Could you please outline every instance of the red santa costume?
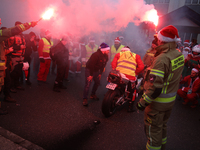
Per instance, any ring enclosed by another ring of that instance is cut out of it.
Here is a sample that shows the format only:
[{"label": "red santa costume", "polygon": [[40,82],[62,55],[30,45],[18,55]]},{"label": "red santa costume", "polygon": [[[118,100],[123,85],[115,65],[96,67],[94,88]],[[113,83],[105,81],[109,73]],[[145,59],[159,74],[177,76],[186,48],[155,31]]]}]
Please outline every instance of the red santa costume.
[{"label": "red santa costume", "polygon": [[[185,77],[184,78],[180,83],[182,83],[180,84],[187,83],[188,86],[178,90],[177,93],[178,95],[184,99],[184,100],[183,104],[187,104],[188,102],[192,102],[192,106],[191,106],[192,108],[196,107],[197,103],[198,105],[198,101],[197,99],[199,98],[200,94],[200,81],[199,77],[197,77],[194,79],[191,78],[191,75],[189,75]],[[197,73],[199,73],[198,69],[194,68],[191,70]]]}]

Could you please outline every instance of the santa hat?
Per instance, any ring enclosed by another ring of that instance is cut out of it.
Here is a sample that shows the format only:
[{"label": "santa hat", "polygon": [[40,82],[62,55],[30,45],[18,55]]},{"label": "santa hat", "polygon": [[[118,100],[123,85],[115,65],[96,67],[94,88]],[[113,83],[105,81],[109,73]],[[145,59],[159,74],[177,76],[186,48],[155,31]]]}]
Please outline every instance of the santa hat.
[{"label": "santa hat", "polygon": [[95,41],[94,37],[90,37],[89,40],[89,42],[95,42]]},{"label": "santa hat", "polygon": [[110,48],[106,43],[102,43],[99,48],[101,51],[106,51],[110,50]]},{"label": "santa hat", "polygon": [[190,44],[189,40],[185,40],[184,43],[185,44]]},{"label": "santa hat", "polygon": [[199,45],[195,45],[192,49],[193,53],[194,52],[200,53],[200,43]]},{"label": "santa hat", "polygon": [[116,37],[115,40],[115,42],[119,42],[120,43],[121,42],[119,37]]},{"label": "santa hat", "polygon": [[130,51],[130,48],[127,46],[123,47],[121,50],[122,52],[126,51]]},{"label": "santa hat", "polygon": [[166,27],[165,27],[158,32],[158,39],[163,42],[177,42],[177,38],[179,38],[177,27],[176,29],[174,26],[170,25]]},{"label": "santa hat", "polygon": [[189,47],[184,47],[184,50],[186,50],[190,52],[191,50],[191,48]]},{"label": "santa hat", "polygon": [[197,73],[200,71],[196,68],[194,68],[191,70]]},{"label": "santa hat", "polygon": [[181,38],[177,38],[176,41],[177,43],[181,43],[182,39],[181,41]]}]

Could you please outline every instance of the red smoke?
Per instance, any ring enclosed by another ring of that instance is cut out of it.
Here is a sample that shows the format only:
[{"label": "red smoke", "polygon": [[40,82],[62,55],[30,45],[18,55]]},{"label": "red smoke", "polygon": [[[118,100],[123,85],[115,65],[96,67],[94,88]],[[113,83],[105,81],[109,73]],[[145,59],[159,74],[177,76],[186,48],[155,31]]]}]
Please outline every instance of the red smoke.
[{"label": "red smoke", "polygon": [[146,5],[143,0],[33,0],[28,0],[30,18],[34,20],[40,20],[41,16],[48,8],[52,8],[55,10],[54,15],[50,20],[43,20],[39,22],[37,27],[38,29],[42,28],[51,30],[54,36],[58,36],[64,33],[70,33],[73,35],[78,35],[78,36],[90,34],[92,32],[103,32],[101,31],[111,32],[119,30],[123,27],[127,26],[129,22],[133,22],[137,25],[142,21],[146,12],[152,9],[154,9],[154,5]]}]

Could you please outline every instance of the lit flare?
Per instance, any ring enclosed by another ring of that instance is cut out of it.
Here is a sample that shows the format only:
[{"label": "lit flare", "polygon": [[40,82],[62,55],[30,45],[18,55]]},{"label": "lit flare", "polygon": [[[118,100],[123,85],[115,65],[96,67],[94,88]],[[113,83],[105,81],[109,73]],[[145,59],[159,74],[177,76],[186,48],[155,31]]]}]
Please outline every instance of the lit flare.
[{"label": "lit flare", "polygon": [[54,10],[55,9],[51,8],[47,10],[38,21],[38,22],[43,19],[45,20],[49,20],[53,15],[54,14]]},{"label": "lit flare", "polygon": [[157,11],[154,9],[153,9],[147,12],[147,21],[149,21],[153,22],[156,27],[157,27],[159,18],[158,14],[157,16]]},{"label": "lit flare", "polygon": [[55,9],[51,8],[49,9],[42,15],[42,19],[47,20],[48,20],[52,17],[54,13],[54,10]]}]

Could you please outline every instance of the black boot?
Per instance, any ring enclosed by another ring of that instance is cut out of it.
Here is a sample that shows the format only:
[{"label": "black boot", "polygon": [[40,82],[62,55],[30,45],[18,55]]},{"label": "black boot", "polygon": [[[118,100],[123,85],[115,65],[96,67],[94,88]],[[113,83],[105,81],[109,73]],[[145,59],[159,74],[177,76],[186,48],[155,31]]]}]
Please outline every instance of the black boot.
[{"label": "black boot", "polygon": [[17,101],[10,96],[11,95],[6,95],[4,98],[5,102],[9,102],[14,103]]},{"label": "black boot", "polygon": [[129,103],[128,110],[126,111],[130,112],[134,112],[135,110],[134,101],[130,101]]},{"label": "black boot", "polygon": [[59,88],[62,89],[67,89],[67,87],[63,85],[63,82],[59,82]]},{"label": "black boot", "polygon": [[57,92],[61,92],[58,84],[56,83],[54,83],[53,91]]}]

